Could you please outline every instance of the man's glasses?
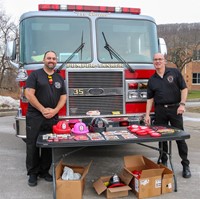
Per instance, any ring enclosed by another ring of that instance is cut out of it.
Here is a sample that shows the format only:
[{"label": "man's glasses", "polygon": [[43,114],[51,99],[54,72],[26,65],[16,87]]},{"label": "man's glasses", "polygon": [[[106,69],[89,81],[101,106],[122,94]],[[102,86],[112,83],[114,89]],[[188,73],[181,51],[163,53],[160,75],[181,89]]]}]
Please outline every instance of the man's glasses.
[{"label": "man's glasses", "polygon": [[155,59],[157,58],[153,59],[153,61],[163,61],[165,59],[161,58]]}]

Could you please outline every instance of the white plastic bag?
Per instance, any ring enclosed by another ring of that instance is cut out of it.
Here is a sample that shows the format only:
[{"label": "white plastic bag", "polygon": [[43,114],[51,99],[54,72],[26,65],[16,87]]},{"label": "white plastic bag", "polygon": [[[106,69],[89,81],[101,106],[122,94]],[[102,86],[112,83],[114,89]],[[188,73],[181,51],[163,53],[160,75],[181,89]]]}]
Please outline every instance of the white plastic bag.
[{"label": "white plastic bag", "polygon": [[77,173],[73,173],[75,172],[70,168],[66,166],[65,165],[64,170],[62,176],[61,175],[62,180],[79,180],[81,178],[81,174]]}]

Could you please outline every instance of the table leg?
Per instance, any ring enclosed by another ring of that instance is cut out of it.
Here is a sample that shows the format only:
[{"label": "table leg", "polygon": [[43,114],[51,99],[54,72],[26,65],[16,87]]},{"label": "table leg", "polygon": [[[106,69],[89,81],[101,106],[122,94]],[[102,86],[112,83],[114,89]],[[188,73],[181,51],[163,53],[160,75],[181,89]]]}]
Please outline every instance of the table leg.
[{"label": "table leg", "polygon": [[56,199],[56,178],[55,169],[56,165],[55,160],[55,156],[54,152],[55,154],[55,150],[56,149],[52,148],[52,169],[53,183],[53,199]]},{"label": "table leg", "polygon": [[169,141],[169,153],[168,153],[170,165],[173,172],[174,184],[174,191],[177,192],[177,181],[173,166],[172,161],[172,143],[173,142]]},{"label": "table leg", "polygon": [[161,160],[161,158],[163,154],[163,142],[160,142],[159,155],[157,162],[159,165],[162,161]]}]

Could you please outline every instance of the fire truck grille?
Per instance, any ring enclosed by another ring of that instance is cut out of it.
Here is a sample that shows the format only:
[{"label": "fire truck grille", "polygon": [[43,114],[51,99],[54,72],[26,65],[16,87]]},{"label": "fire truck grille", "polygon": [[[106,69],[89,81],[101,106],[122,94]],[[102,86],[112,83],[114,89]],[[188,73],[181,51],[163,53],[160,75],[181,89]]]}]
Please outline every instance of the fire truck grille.
[{"label": "fire truck grille", "polygon": [[[70,97],[69,105],[73,105],[70,109],[70,115],[85,115],[87,111],[92,110],[99,110],[102,116],[103,115],[112,114],[113,111],[118,111],[122,113],[123,112],[122,105],[122,100],[123,102],[122,96],[118,96],[112,97],[108,96],[105,96],[101,97]],[[72,108],[75,107],[77,108]]]},{"label": "fire truck grille", "polygon": [[69,99],[68,104],[68,109],[69,115],[73,116],[80,115],[85,115],[87,111],[94,110],[99,110],[102,115],[110,115],[114,111],[119,111],[122,115],[123,111],[123,72],[121,71],[107,72],[109,71],[101,72],[96,71],[92,72],[86,72],[81,71],[81,72],[67,72],[68,82],[68,95]]}]

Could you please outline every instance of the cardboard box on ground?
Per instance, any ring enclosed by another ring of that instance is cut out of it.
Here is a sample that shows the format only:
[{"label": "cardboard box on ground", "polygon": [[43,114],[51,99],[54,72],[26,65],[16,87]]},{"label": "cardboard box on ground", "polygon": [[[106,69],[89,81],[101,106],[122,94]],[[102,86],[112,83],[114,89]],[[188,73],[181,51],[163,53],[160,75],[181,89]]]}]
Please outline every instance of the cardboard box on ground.
[{"label": "cardboard box on ground", "polygon": [[100,177],[97,181],[93,183],[93,186],[96,191],[98,194],[99,195],[103,193],[105,193],[106,198],[110,199],[112,198],[116,198],[128,196],[128,191],[132,189],[128,186],[131,181],[132,177],[132,176],[129,172],[124,169],[123,169],[118,176],[120,177],[121,182],[125,184],[125,186],[116,187],[110,188],[105,185],[105,184],[107,181],[108,183],[112,176],[104,176]]},{"label": "cardboard box on ground", "polygon": [[[146,198],[156,196],[158,196],[162,194],[172,192],[173,176],[173,172],[169,169],[164,166],[165,165],[160,165],[155,163],[149,159],[141,155],[135,155],[131,156],[125,156],[124,158],[124,162],[125,168],[133,177],[129,185],[138,198]],[[140,171],[140,176],[138,177],[132,173],[135,171]]]},{"label": "cardboard box on ground", "polygon": [[[71,165],[64,164],[62,160],[61,160],[56,167],[56,199],[82,199],[83,194],[85,186],[85,182],[86,176],[89,170],[90,166],[92,162],[91,162],[85,167],[81,166]],[[61,176],[62,176],[65,165],[66,166],[70,168],[75,172],[73,173],[80,173],[81,175],[81,179],[79,180],[62,180]]]},{"label": "cardboard box on ground", "polygon": [[162,174],[162,189],[161,193],[163,194],[172,192],[173,190],[173,174],[172,170],[171,170],[163,165],[161,163],[160,167],[163,168],[164,168],[164,170]]},{"label": "cardboard box on ground", "polygon": [[[99,196],[103,191],[106,195],[106,198],[118,198],[128,196],[128,191],[132,189],[138,198],[146,198],[160,195],[166,193],[172,192],[173,188],[173,172],[168,168],[161,164],[161,165],[155,163],[149,159],[141,155],[134,155],[130,156],[124,156],[124,167],[118,176],[125,185],[120,187],[108,188],[104,183],[109,181],[112,176],[104,176],[100,177],[97,181],[92,184]],[[91,162],[85,167],[81,166],[72,165],[64,164],[62,159],[56,167],[56,193],[57,199],[82,199],[85,185],[86,176],[90,168]],[[62,180],[61,177],[65,166],[70,167],[73,171],[82,175],[81,180]],[[141,171],[140,178],[134,177],[136,176],[132,174],[134,170]]]}]

